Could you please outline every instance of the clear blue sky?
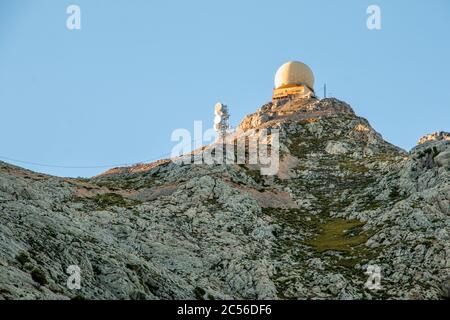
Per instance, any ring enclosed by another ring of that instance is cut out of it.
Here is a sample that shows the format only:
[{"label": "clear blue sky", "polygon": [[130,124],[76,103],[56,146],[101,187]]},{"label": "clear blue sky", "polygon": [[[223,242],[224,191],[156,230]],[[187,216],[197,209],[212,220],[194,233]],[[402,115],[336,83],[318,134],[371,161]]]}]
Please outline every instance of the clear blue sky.
[{"label": "clear blue sky", "polygon": [[[213,119],[213,106],[218,100],[230,105],[233,125],[271,99],[274,71],[287,60],[299,60],[309,64],[315,73],[317,90],[326,82],[333,96],[350,103],[358,114],[367,118],[385,139],[407,150],[413,147],[421,135],[439,130],[449,130],[450,108],[450,0],[414,1],[298,1],[225,1],[71,0],[0,0],[0,156],[40,163],[77,167],[138,162],[157,158],[170,152],[175,143],[170,141],[171,132],[177,128],[193,129],[193,120],[202,120],[209,125]],[[99,168],[55,168],[18,164],[29,169],[61,176],[90,176],[106,170]],[[82,13],[82,30],[70,31],[66,28],[66,7],[71,4],[80,5]],[[366,8],[372,4],[380,5],[382,15],[382,30],[370,32],[366,27]]]}]

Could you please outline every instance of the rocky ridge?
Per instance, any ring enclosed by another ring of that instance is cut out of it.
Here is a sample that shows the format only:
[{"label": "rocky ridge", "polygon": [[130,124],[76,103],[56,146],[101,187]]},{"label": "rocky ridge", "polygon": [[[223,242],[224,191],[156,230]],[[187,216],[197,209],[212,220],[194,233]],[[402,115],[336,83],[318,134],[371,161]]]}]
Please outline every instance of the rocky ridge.
[{"label": "rocky ridge", "polygon": [[[39,174],[0,162],[0,299],[331,299],[439,299],[448,297],[450,289],[450,164],[450,135],[442,131],[425,137],[409,153],[385,141],[365,119],[357,116],[349,105],[336,99],[293,100],[266,104],[241,122],[238,132],[258,136],[260,128],[276,128],[280,130],[281,161],[278,176],[262,176],[256,166],[234,164],[210,165],[177,164],[169,160],[126,168],[116,168],[91,179],[66,179]],[[68,290],[66,268],[78,264],[82,273],[82,290]],[[381,267],[381,289],[371,290],[366,287],[368,265]]]}]

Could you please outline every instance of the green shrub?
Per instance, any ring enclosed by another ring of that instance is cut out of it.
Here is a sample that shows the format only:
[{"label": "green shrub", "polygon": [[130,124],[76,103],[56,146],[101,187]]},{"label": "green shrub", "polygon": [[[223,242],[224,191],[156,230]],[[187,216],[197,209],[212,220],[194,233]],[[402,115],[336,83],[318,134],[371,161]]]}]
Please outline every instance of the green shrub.
[{"label": "green shrub", "polygon": [[31,276],[34,281],[42,286],[48,284],[47,278],[42,270],[36,268],[32,270],[31,275]]},{"label": "green shrub", "polygon": [[26,264],[26,263],[30,262],[30,259],[27,253],[25,252],[21,252],[16,256],[16,260],[22,265]]},{"label": "green shrub", "polygon": [[112,193],[108,193],[104,194],[100,194],[95,196],[94,201],[99,207],[104,208],[111,206],[126,206],[126,202],[124,198],[120,194]]},{"label": "green shrub", "polygon": [[199,287],[196,287],[194,290],[194,294],[197,300],[204,300],[204,295],[205,297],[206,292],[205,290]]}]

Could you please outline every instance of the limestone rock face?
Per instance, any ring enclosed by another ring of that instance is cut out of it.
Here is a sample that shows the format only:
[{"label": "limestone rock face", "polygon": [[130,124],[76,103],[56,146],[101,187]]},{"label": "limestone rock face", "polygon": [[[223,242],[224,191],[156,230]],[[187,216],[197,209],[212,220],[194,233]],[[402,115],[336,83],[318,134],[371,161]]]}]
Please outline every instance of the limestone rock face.
[{"label": "limestone rock face", "polygon": [[348,149],[345,143],[341,142],[339,142],[329,141],[326,146],[325,151],[330,154],[336,155],[340,154],[344,154],[348,152]]},{"label": "limestone rock face", "polygon": [[432,141],[450,140],[450,133],[441,131],[437,132],[435,132],[431,134],[421,137],[418,143],[419,144],[423,144],[427,142]]},{"label": "limestone rock face", "polygon": [[[116,168],[90,179],[66,179],[39,174],[0,162],[0,299],[291,299],[439,299],[448,297],[450,270],[450,175],[448,159],[450,148],[448,134],[440,133],[424,139],[408,153],[386,142],[365,119],[357,116],[349,105],[336,99],[293,100],[270,102],[241,122],[239,129],[241,134],[252,134],[263,128],[280,129],[280,170],[276,176],[263,176],[256,166],[231,164],[213,165],[177,164],[168,160],[126,168]],[[75,264],[81,269],[81,290],[68,289],[66,268]],[[381,289],[369,289],[370,266],[379,266],[381,273]]]}]

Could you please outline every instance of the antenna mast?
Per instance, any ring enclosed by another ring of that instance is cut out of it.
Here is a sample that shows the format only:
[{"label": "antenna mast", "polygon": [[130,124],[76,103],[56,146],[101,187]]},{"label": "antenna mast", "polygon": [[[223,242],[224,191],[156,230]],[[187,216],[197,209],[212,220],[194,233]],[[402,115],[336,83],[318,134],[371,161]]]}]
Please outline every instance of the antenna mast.
[{"label": "antenna mast", "polygon": [[217,140],[222,142],[229,131],[230,127],[229,122],[229,111],[228,106],[219,102],[215,106],[214,128],[217,134]]}]

